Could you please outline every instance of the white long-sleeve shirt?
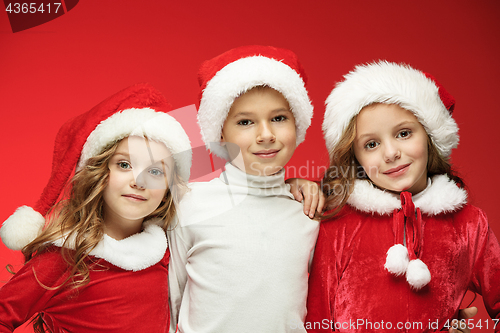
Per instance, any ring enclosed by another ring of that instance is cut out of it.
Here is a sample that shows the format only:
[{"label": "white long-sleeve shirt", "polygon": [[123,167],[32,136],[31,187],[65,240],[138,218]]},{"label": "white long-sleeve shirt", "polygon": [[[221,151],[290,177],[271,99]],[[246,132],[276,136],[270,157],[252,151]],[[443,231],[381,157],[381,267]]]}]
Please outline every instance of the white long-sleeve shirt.
[{"label": "white long-sleeve shirt", "polygon": [[284,180],[284,173],[265,177],[249,175],[228,163],[220,177],[208,182],[191,184],[191,190],[184,197],[178,210],[178,222],[169,233],[171,257],[169,268],[169,277],[171,316],[171,332],[175,332],[175,323],[181,333],[202,332],[232,333],[239,332],[305,332],[302,325],[306,314],[308,267],[319,229],[319,222],[310,219],[302,213],[302,204],[294,200]]}]

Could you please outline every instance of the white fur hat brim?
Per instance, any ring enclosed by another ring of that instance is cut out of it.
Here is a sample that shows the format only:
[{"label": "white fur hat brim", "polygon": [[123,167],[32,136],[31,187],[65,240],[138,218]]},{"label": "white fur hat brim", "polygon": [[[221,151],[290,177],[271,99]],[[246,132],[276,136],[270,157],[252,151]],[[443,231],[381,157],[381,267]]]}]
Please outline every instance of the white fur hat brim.
[{"label": "white fur hat brim", "polygon": [[171,153],[175,161],[179,175],[186,183],[189,179],[191,164],[192,154],[190,142],[188,137],[181,125],[172,117],[165,113],[156,111],[149,108],[143,108],[139,109],[133,108],[121,111],[114,114],[100,123],[88,137],[83,147],[77,169],[79,169],[85,164],[88,159],[101,153],[107,146],[124,138],[130,136],[137,136],[146,137],[154,141],[164,143]]},{"label": "white fur hat brim", "polygon": [[296,145],[304,141],[307,128],[310,126],[313,113],[313,108],[303,81],[300,75],[293,69],[284,63],[274,59],[262,56],[251,56],[242,58],[230,63],[217,72],[207,84],[203,91],[198,114],[198,120],[203,140],[208,148],[217,156],[228,159],[227,150],[221,147],[220,143],[223,124],[235,99],[244,93],[257,86],[268,86],[280,92],[288,102],[295,118],[296,132]]},{"label": "white fur hat brim", "polygon": [[356,66],[355,70],[344,76],[345,80],[337,84],[326,100],[326,108],[323,125],[323,130],[327,148],[331,152],[338,143],[352,118],[358,114],[364,107],[374,103],[396,104],[412,112],[424,127],[440,154],[446,158],[450,156],[452,149],[458,145],[459,138],[457,125],[450,113],[441,100],[438,85],[423,73],[409,66],[383,61],[374,63]]}]

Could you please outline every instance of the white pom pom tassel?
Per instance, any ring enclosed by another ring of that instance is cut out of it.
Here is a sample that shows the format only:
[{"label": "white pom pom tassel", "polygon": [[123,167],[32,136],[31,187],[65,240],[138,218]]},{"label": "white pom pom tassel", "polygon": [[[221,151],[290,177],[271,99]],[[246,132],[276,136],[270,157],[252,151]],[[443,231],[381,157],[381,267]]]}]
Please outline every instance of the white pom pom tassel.
[{"label": "white pom pom tassel", "polygon": [[42,230],[45,223],[45,218],[39,213],[27,206],[20,207],[5,221],[0,229],[0,236],[3,242],[9,249],[16,250],[20,250],[36,238]]},{"label": "white pom pom tassel", "polygon": [[405,274],[409,263],[408,252],[406,248],[401,244],[396,244],[391,247],[387,252],[386,262],[384,266],[389,272],[397,276]]},{"label": "white pom pom tassel", "polygon": [[420,289],[429,283],[431,279],[431,275],[429,270],[426,264],[419,259],[411,260],[407,267],[406,278],[407,282],[416,290]]}]

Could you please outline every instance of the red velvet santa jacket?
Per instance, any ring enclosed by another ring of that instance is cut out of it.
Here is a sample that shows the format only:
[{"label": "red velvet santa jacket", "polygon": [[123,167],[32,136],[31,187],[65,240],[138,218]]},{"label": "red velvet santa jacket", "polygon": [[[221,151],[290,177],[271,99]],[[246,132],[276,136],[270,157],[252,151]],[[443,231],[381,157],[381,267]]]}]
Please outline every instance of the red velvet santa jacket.
[{"label": "red velvet santa jacket", "polygon": [[[431,183],[426,189],[404,204],[398,196],[379,190],[366,181],[358,180],[348,203],[337,216],[321,225],[310,274],[306,324],[309,332],[328,332],[332,330],[346,332],[427,332],[440,330],[448,320],[455,317],[465,293],[469,289],[482,295],[487,309],[492,318],[500,318],[500,246],[495,236],[489,228],[486,216],[479,208],[466,204],[466,192],[445,176],[441,175],[433,178]],[[405,238],[405,250],[415,254],[414,259],[419,259],[427,265],[432,280],[419,289],[413,288],[406,279],[408,273],[397,276],[384,268],[388,249],[397,243],[402,243]],[[490,330],[496,322],[489,320]],[[500,332],[500,322],[495,331]]]},{"label": "red velvet santa jacket", "polygon": [[62,257],[60,247],[52,246],[23,266],[0,290],[0,332],[11,332],[34,315],[41,312],[47,325],[53,333],[66,332],[167,332],[169,325],[168,292],[168,269],[169,253],[164,230],[156,225],[148,225],[143,232],[119,241],[106,236],[91,253],[89,260],[91,267],[89,284],[76,290],[70,288],[66,285],[60,288],[53,288],[62,285],[68,275],[68,266]]}]

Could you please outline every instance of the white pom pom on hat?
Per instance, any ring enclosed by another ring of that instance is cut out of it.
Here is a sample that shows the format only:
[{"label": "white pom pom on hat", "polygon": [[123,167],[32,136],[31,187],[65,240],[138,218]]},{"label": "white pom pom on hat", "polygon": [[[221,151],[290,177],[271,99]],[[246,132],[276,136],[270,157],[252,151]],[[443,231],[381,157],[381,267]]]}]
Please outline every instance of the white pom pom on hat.
[{"label": "white pom pom on hat", "polygon": [[27,206],[21,206],[5,221],[0,229],[0,236],[3,242],[9,249],[16,250],[20,250],[36,238],[40,233],[45,223],[45,218],[39,213]]},{"label": "white pom pom on hat", "polygon": [[311,123],[313,108],[306,89],[307,77],[296,55],[291,50],[268,46],[250,45],[232,49],[214,58],[204,62],[199,69],[198,78],[200,86],[200,104],[198,112],[198,122],[201,130],[202,138],[206,145],[214,154],[225,159],[229,158],[227,150],[220,146],[220,142],[223,124],[235,99],[244,93],[257,86],[267,86],[276,90],[282,94],[288,102],[295,118],[296,130],[296,145],[304,141],[306,132]]},{"label": "white pom pom on hat", "polygon": [[45,223],[45,216],[51,207],[55,204],[65,187],[74,171],[84,166],[88,159],[101,153],[108,146],[130,135],[146,136],[152,140],[164,143],[172,154],[180,177],[187,182],[189,179],[192,155],[190,141],[182,127],[175,119],[167,114],[172,108],[163,95],[148,83],[140,83],[127,88],[108,98],[90,110],[66,122],[59,131],[56,137],[52,166],[51,176],[39,199],[33,208],[25,206],[21,207],[5,221],[0,229],[0,236],[7,247],[14,250],[20,250],[38,236]]}]

